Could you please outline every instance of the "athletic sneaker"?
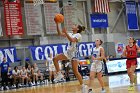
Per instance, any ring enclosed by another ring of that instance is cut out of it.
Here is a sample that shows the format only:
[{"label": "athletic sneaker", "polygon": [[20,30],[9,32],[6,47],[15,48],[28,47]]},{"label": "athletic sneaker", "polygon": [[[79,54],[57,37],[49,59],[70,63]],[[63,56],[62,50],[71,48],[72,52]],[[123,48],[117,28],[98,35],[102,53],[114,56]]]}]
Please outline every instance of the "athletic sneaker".
[{"label": "athletic sneaker", "polygon": [[50,84],[52,84],[52,81],[49,81]]},{"label": "athletic sneaker", "polygon": [[16,87],[15,83],[13,86],[12,84],[12,88],[15,88]]},{"label": "athletic sneaker", "polygon": [[134,91],[134,87],[135,86],[131,85],[128,87],[128,91]]},{"label": "athletic sneaker", "polygon": [[107,90],[103,89],[102,88],[101,93],[106,93],[106,91]]},{"label": "athletic sneaker", "polygon": [[94,93],[92,89],[90,89],[89,88],[88,93]]},{"label": "athletic sneaker", "polygon": [[83,84],[82,87],[82,93],[88,93],[88,86]]},{"label": "athletic sneaker", "polygon": [[3,85],[1,88],[1,91],[5,90],[4,89]]},{"label": "athletic sneaker", "polygon": [[55,79],[53,81],[56,83],[62,80],[64,80],[64,77],[60,72]]},{"label": "athletic sneaker", "polygon": [[9,88],[10,87],[6,86],[6,89],[9,90]]}]

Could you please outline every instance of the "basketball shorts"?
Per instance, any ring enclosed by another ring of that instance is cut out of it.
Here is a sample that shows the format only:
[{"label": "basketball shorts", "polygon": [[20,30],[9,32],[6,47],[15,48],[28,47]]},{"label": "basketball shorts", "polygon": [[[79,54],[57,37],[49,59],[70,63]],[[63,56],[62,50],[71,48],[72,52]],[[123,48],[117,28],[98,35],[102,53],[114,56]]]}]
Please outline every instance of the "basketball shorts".
[{"label": "basketball shorts", "polygon": [[91,67],[90,71],[97,72],[103,72],[104,70],[104,63],[101,61],[97,62],[93,62],[91,65]]},{"label": "basketball shorts", "polygon": [[126,67],[127,69],[132,67],[130,66],[136,66],[137,64],[137,59],[133,59],[129,60],[127,58],[126,65]]},{"label": "basketball shorts", "polygon": [[72,59],[76,58],[77,60],[78,56],[78,51],[73,51],[69,50],[64,53],[64,54],[67,58],[71,60]]}]

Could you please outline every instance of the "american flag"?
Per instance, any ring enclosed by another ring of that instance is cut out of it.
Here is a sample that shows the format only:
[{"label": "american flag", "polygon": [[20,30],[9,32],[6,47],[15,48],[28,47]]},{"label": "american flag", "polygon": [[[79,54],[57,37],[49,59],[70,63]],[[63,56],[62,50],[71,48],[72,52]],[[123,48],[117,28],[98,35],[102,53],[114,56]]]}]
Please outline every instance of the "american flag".
[{"label": "american flag", "polygon": [[99,13],[106,13],[110,12],[109,1],[110,0],[94,0],[94,12]]}]

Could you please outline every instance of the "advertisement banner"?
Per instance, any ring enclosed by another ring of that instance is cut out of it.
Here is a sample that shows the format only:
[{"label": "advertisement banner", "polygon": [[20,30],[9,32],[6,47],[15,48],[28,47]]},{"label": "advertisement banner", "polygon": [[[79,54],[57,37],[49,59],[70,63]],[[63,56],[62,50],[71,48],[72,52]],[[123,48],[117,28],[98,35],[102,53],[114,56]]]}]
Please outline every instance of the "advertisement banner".
[{"label": "advertisement banner", "polygon": [[125,2],[126,6],[126,13],[128,25],[128,30],[139,30],[138,19],[136,7],[136,2],[134,1],[127,1]]},{"label": "advertisement banner", "polygon": [[42,35],[44,33],[43,29],[42,16],[41,9],[41,5],[35,6],[31,3],[29,3],[25,1],[24,6],[25,11],[26,23],[27,31],[27,35]]},{"label": "advertisement banner", "polygon": [[[112,73],[116,72],[127,71],[126,66],[126,59],[121,59],[119,60],[115,60],[109,61],[105,64],[107,64],[108,73]],[[137,69],[140,69],[140,58],[137,58],[137,63],[138,61],[137,65],[138,63]]]},{"label": "advertisement banner", "polygon": [[57,2],[52,3],[46,2],[42,5],[44,6],[44,10],[45,24],[46,30],[46,34],[56,34],[57,32],[56,23],[55,25],[54,16],[59,13],[60,13],[59,7],[59,3]]},{"label": "advertisement banner", "polygon": [[91,20],[91,24],[92,28],[107,28],[108,26],[108,19],[107,14],[90,14]]},{"label": "advertisement banner", "polygon": [[[51,44],[49,45],[36,46],[32,46],[28,47],[30,48],[30,51],[32,55],[33,60],[46,60],[46,59],[51,52],[53,55],[54,56],[61,53],[65,53],[67,49],[68,45],[69,44]],[[93,49],[95,45],[95,43],[93,42],[82,42],[84,43],[79,43],[78,48],[79,53],[78,54],[79,58],[81,56],[87,56],[91,55]]]},{"label": "advertisement banner", "polygon": [[4,6],[4,12],[5,22],[6,34],[7,36],[12,35],[22,35],[23,33],[23,25],[22,18],[21,7],[20,0],[15,0],[15,2],[11,1],[11,3],[9,0],[5,0],[4,2],[3,0]]},{"label": "advertisement banner", "polygon": [[0,48],[0,63],[3,61],[3,57],[6,57],[7,61],[8,62],[12,62],[12,63],[17,61],[17,59],[16,48],[15,47],[12,47],[8,48]]},{"label": "advertisement banner", "polygon": [[115,45],[116,55],[122,55],[123,51],[124,51],[125,45],[122,43],[118,43]]}]

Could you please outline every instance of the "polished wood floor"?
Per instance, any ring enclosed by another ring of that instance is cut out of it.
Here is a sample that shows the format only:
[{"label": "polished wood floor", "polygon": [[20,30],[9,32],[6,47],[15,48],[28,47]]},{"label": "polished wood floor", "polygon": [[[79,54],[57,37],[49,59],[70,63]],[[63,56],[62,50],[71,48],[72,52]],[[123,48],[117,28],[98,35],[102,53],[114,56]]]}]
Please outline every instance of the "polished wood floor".
[{"label": "polished wood floor", "polygon": [[[81,93],[81,89],[79,85],[78,81],[73,81],[65,83],[54,84],[50,84],[38,86],[34,86],[30,88],[24,88],[16,89],[5,91],[0,91],[0,93]],[[127,75],[125,74],[120,75],[116,75],[104,77],[106,88],[105,86],[106,90],[106,93],[140,93],[140,73],[137,73],[137,83],[135,87],[135,90],[133,91],[129,91],[127,90],[129,83],[129,79]],[[101,90],[97,79],[96,78],[93,85],[94,91],[94,93],[100,93],[100,89]],[[87,83],[86,79],[84,82]]]}]

